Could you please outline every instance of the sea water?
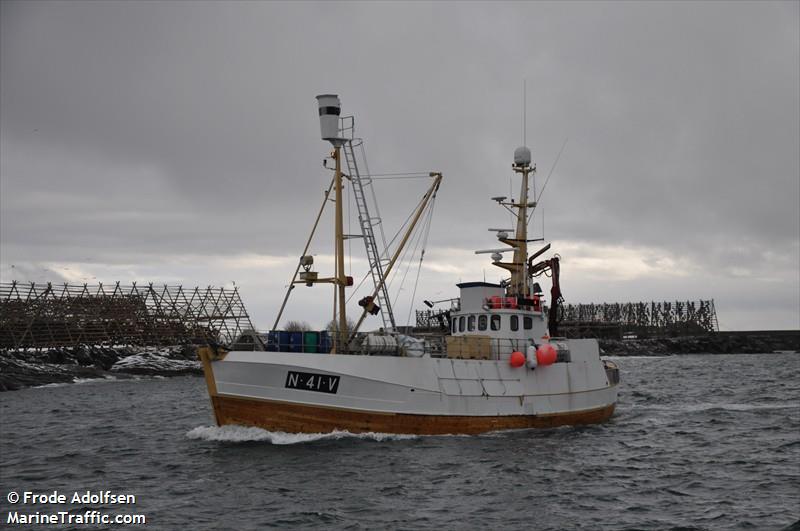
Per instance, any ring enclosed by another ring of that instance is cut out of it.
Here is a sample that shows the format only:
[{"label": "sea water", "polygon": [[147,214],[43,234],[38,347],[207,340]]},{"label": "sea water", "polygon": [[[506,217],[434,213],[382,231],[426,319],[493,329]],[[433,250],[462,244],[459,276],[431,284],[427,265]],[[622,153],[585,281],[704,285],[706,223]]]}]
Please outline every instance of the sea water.
[{"label": "sea water", "polygon": [[[73,524],[60,529],[222,529],[243,530],[271,528],[326,529],[646,529],[782,529],[800,519],[800,354],[766,354],[758,355],[698,355],[613,359],[621,368],[620,399],[614,418],[603,425],[494,433],[477,436],[402,436],[382,434],[292,434],[269,432],[255,428],[214,426],[202,377],[85,382],[81,384],[0,393],[0,528],[53,529],[52,525],[8,524],[9,512],[49,514],[60,511],[76,514],[145,515],[146,525]],[[105,496],[89,504],[9,503],[9,493],[74,494],[87,492]],[[111,496],[133,496],[136,503],[121,505],[102,503]]]}]

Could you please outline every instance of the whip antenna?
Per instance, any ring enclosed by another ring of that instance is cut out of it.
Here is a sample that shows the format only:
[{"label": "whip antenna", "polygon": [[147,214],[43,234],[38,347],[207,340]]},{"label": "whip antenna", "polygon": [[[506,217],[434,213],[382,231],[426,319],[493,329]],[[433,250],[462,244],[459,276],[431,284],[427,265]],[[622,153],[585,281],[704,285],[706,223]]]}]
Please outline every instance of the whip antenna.
[{"label": "whip antenna", "polygon": [[527,146],[526,138],[527,128],[527,115],[526,94],[526,79],[523,79],[523,142],[522,146]]}]

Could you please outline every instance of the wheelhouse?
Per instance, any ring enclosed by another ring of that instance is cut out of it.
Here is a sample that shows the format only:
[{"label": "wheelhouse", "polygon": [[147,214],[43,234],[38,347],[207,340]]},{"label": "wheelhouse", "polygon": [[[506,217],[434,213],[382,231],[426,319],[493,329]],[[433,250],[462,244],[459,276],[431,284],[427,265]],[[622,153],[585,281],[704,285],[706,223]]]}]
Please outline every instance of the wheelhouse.
[{"label": "wheelhouse", "polygon": [[493,358],[507,359],[514,350],[525,351],[529,345],[539,345],[547,335],[547,322],[540,293],[534,294],[531,299],[506,296],[506,290],[502,285],[484,282],[469,282],[458,284],[460,291],[460,308],[451,312],[450,333],[453,337],[470,336],[488,337]]}]

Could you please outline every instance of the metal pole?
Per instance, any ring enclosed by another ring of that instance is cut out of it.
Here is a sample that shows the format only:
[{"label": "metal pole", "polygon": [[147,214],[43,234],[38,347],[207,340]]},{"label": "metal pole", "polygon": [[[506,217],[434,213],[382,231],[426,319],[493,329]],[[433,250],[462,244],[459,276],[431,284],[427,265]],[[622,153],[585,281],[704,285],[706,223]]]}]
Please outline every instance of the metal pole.
[{"label": "metal pole", "polygon": [[348,334],[347,330],[345,289],[346,285],[346,279],[344,261],[343,213],[342,202],[342,190],[343,186],[341,168],[341,146],[335,146],[334,155],[335,163],[335,189],[336,213],[335,217],[336,255],[336,280],[338,288],[338,298],[339,328],[337,336],[339,336],[340,344],[335,343],[334,348],[335,352],[347,352],[347,346],[346,339]]},{"label": "metal pole", "polygon": [[[307,252],[327,202],[329,196],[334,184],[335,176],[324,195],[324,198],[308,239],[300,256],[305,256]],[[300,259],[298,263],[290,283],[276,319],[271,330],[276,330],[279,322],[288,300],[289,296],[295,285],[294,283],[300,268]]]}]

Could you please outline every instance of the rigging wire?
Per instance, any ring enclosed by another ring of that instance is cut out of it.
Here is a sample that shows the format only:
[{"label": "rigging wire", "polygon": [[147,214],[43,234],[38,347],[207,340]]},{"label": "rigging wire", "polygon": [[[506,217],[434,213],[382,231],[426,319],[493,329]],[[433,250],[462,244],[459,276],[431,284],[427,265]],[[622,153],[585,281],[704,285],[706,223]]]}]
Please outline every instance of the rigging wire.
[{"label": "rigging wire", "polygon": [[404,177],[413,178],[430,177],[430,172],[391,172],[389,173],[378,173],[370,175],[371,178],[380,177],[384,178],[393,177]]},{"label": "rigging wire", "polygon": [[[410,221],[417,210],[424,200],[425,196],[424,195],[411,211],[403,223],[389,242],[386,247],[387,257],[389,248],[403,231]],[[370,275],[365,275],[345,302],[349,302],[353,298],[360,287]],[[387,290],[391,289],[391,284],[396,276],[396,270],[385,280]]]},{"label": "rigging wire", "polygon": [[[394,236],[387,246],[387,250],[402,232],[406,225],[408,225],[414,214],[425,199],[425,193],[422,197],[412,210],[400,228]],[[387,291],[391,289],[391,285],[396,277],[396,273],[391,274],[391,279],[387,278],[386,281],[386,285]],[[408,247],[406,247],[407,252]]]},{"label": "rigging wire", "polygon": [[546,179],[544,184],[541,189],[539,195],[539,201],[541,201],[542,196],[555,168],[556,167],[565,148],[569,139],[567,136],[564,141],[560,150]]},{"label": "rigging wire", "polygon": [[[406,262],[409,251],[413,249],[415,254],[416,248],[415,242],[418,241],[419,234],[418,229],[415,229],[410,238],[399,259],[397,271],[403,270],[403,264]],[[395,295],[394,300],[400,300],[400,292],[402,291],[404,282],[408,271],[408,264],[406,264],[403,276],[401,278],[400,285]]]},{"label": "rigging wire", "polygon": [[[421,227],[417,227],[412,237],[412,243],[416,240],[410,255],[408,257],[408,261],[406,265],[405,270],[395,297],[395,301],[400,299],[400,293],[403,289],[403,286],[412,265],[413,258],[416,254],[417,249],[422,239],[422,232]],[[401,263],[406,260],[407,253],[412,249],[411,244],[405,248],[401,259]]]},{"label": "rigging wire", "polygon": [[[509,196],[508,196],[511,202],[513,203],[513,183],[512,176],[509,176]],[[510,226],[515,228],[517,226],[514,222],[514,214],[512,210],[508,208],[506,208],[509,212],[510,222]]]},{"label": "rigging wire", "polygon": [[429,178],[428,174],[423,175],[419,175],[397,176],[391,176],[393,177],[385,176],[373,176],[372,178],[376,180],[392,180],[415,179],[420,179]]},{"label": "rigging wire", "polygon": [[[400,260],[402,266],[402,261],[405,261],[409,251],[416,238],[416,244],[413,245],[413,250],[411,254],[408,258],[408,262],[399,287],[393,300],[400,300],[400,292],[402,291],[405,280],[412,264],[413,258],[416,254],[416,250],[419,246],[422,239],[422,233],[421,226],[418,226],[412,236],[411,240],[404,250]],[[415,212],[424,199],[424,195],[423,198],[414,210]],[[431,209],[432,206],[430,202],[426,208]],[[429,215],[430,210],[425,212],[425,217]],[[435,199],[435,194],[431,199]],[[412,300],[410,304],[414,304]]]},{"label": "rigging wire", "polygon": [[422,248],[420,254],[419,262],[409,307],[409,311],[406,326],[410,326],[410,321],[419,280],[422,265],[424,258],[432,222],[432,218],[436,197],[435,193],[430,203],[424,228],[423,229],[424,234]]},{"label": "rigging wire", "polygon": [[368,180],[368,185],[370,189],[377,218],[380,220],[378,224],[382,243],[383,245],[382,254],[388,256],[388,248],[381,215],[374,186],[372,186],[372,180],[373,176],[370,174],[363,141],[361,141],[360,148],[366,176]]},{"label": "rigging wire", "polygon": [[[348,236],[352,234],[351,226],[352,222],[351,195],[353,194],[347,194],[347,208],[348,230]],[[352,253],[351,238],[347,237],[347,248],[349,264],[349,273],[352,277]],[[344,186],[344,183],[341,185]]]},{"label": "rigging wire", "polygon": [[[536,198],[535,193],[535,184],[534,187],[534,200],[537,204],[537,208],[540,202],[547,184],[548,183],[553,172],[559,161],[568,141],[568,136],[563,143],[561,148],[550,170],[543,186],[539,193],[538,199]],[[528,223],[532,218],[536,209],[534,208],[528,217]],[[544,213],[542,208],[542,233],[544,237],[543,231],[544,227]]]},{"label": "rigging wire", "polygon": [[350,296],[346,299],[346,303],[349,303],[354,296],[358,293],[358,291],[364,283],[368,277],[369,278],[371,277],[367,274],[365,274],[362,278],[362,279],[358,284],[352,291]]}]

